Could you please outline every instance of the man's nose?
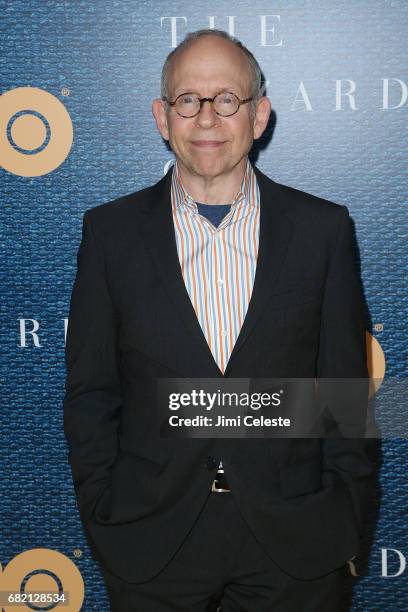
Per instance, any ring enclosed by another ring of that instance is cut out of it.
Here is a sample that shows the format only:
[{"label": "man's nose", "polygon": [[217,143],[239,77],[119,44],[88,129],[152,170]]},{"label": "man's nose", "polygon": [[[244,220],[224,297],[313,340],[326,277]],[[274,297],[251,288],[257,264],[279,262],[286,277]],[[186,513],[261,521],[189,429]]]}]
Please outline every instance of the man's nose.
[{"label": "man's nose", "polygon": [[205,101],[201,103],[201,108],[199,112],[196,117],[197,124],[203,127],[208,127],[213,125],[219,122],[219,116],[215,112],[213,108],[213,104],[209,101]]}]

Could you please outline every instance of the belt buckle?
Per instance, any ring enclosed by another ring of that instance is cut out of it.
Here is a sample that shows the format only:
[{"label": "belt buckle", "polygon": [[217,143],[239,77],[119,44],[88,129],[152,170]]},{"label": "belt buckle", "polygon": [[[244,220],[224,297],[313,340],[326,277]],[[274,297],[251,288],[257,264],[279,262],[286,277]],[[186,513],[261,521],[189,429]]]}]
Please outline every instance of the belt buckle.
[{"label": "belt buckle", "polygon": [[[226,492],[230,492],[230,488],[218,487],[217,487],[215,483],[218,482],[217,476],[213,481],[212,484],[211,491],[214,492],[221,493]],[[221,474],[222,475],[224,474],[224,470],[223,469],[219,469],[217,472],[217,474]]]}]

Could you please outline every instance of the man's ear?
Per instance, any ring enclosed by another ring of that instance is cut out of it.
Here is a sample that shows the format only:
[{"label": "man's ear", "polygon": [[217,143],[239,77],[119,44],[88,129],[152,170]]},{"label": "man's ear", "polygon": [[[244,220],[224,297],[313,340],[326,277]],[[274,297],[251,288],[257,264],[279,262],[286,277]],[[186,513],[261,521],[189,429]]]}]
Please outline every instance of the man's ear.
[{"label": "man's ear", "polygon": [[154,117],[157,127],[161,135],[165,140],[169,140],[169,133],[167,119],[166,106],[166,102],[158,98],[153,100],[152,107],[152,113]]},{"label": "man's ear", "polygon": [[268,97],[263,96],[257,101],[254,122],[254,140],[258,139],[262,135],[266,128],[268,123],[272,107],[271,108],[271,103]]}]

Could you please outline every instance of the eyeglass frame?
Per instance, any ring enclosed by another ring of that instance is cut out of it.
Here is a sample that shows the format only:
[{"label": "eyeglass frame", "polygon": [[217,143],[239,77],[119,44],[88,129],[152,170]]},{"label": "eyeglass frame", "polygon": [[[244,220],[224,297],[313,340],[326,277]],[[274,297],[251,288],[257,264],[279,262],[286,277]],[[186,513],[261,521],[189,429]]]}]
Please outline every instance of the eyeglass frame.
[{"label": "eyeglass frame", "polygon": [[[254,99],[252,95],[250,98],[240,99],[237,95],[232,92],[226,91],[220,91],[212,98],[205,97],[203,98],[198,98],[200,105],[198,110],[195,114],[190,116],[186,116],[182,115],[175,109],[178,115],[184,118],[193,118],[197,116],[200,112],[202,107],[203,102],[208,101],[213,105],[215,98],[219,95],[224,93],[227,94],[231,94],[236,97],[239,103],[237,108],[234,112],[229,115],[223,115],[219,113],[212,107],[214,111],[218,116],[225,117],[230,117],[236,114],[242,105]],[[171,106],[174,106],[179,98],[184,95],[190,94],[199,95],[194,92],[185,92],[178,95],[172,103],[166,96],[162,96],[162,100],[166,102]]]}]

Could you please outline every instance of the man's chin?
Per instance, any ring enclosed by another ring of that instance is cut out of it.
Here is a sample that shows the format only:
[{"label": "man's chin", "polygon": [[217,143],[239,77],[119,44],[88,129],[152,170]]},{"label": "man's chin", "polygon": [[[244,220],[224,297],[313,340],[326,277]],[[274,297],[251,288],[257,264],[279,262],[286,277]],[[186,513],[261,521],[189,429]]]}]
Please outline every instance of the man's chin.
[{"label": "man's chin", "polygon": [[191,166],[192,169],[198,176],[210,178],[218,176],[221,174],[228,172],[228,165],[225,161],[219,160],[205,160],[201,159],[192,161]]}]

